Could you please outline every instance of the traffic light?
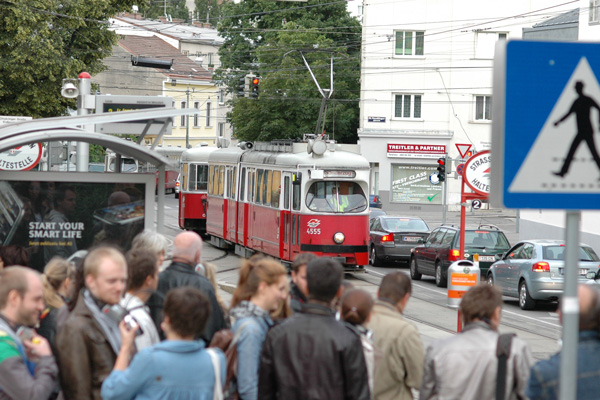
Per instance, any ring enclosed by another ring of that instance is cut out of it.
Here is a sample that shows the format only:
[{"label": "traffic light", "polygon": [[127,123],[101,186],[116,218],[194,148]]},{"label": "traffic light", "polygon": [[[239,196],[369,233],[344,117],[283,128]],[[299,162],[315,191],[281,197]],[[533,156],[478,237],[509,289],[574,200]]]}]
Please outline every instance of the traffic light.
[{"label": "traffic light", "polygon": [[239,78],[238,83],[238,88],[237,93],[238,97],[244,97],[246,92],[246,76]]},{"label": "traffic light", "polygon": [[440,182],[444,182],[446,177],[446,159],[444,158],[439,158],[437,161],[438,165],[437,169],[438,173],[438,177]]},{"label": "traffic light", "polygon": [[476,154],[478,152],[474,149],[470,149],[470,150],[466,152],[465,157],[467,159]]},{"label": "traffic light", "polygon": [[257,77],[253,77],[251,83],[251,97],[256,98],[258,98],[259,94],[259,87],[260,79]]}]

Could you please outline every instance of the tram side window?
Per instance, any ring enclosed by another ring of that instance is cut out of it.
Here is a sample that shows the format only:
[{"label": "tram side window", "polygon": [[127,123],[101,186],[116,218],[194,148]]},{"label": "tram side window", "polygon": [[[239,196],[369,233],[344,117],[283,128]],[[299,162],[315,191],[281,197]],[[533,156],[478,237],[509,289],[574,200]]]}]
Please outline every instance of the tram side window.
[{"label": "tram side window", "polygon": [[215,172],[216,168],[214,166],[210,166],[209,169],[209,186],[208,191],[209,195],[214,195],[215,189],[214,191],[215,179]]},{"label": "tram side window", "polygon": [[219,167],[218,176],[218,184],[217,195],[223,197],[224,193],[225,169],[224,165]]},{"label": "tram side window", "polygon": [[273,171],[273,174],[271,190],[272,194],[271,195],[271,205],[272,207],[279,208],[279,204],[281,185],[281,172],[279,171]]},{"label": "tram side window", "polygon": [[263,183],[263,180],[264,170],[260,169],[257,170],[256,190],[255,203],[258,204],[262,204],[262,192],[261,187]]},{"label": "tram side window", "polygon": [[233,200],[236,196],[236,192],[237,176],[237,167],[233,167],[231,190],[231,197]]},{"label": "tram side window", "polygon": [[187,164],[183,164],[182,166],[181,179],[182,189],[184,190],[188,190],[188,181],[187,183],[189,169],[189,165]]},{"label": "tram side window", "polygon": [[301,202],[301,189],[300,185],[293,185],[293,210],[300,210]]},{"label": "tram side window", "polygon": [[225,170],[225,173],[227,185],[226,196],[227,198],[231,198],[231,168],[227,167]]},{"label": "tram side window", "polygon": [[263,183],[262,187],[263,193],[263,204],[266,205],[270,205],[271,203],[272,194],[271,190],[272,182],[272,175],[273,171],[269,170],[265,172],[265,178],[263,178]]},{"label": "tram side window", "polygon": [[244,201],[245,192],[246,174],[246,168],[242,168],[241,170],[240,181],[240,186],[239,197],[240,201]]},{"label": "tram side window", "polygon": [[289,210],[290,206],[290,179],[287,175],[284,179],[284,209]]},{"label": "tram side window", "polygon": [[249,187],[248,192],[248,202],[252,202],[254,201],[255,187],[255,171],[254,169],[250,169],[248,173],[248,183]]}]

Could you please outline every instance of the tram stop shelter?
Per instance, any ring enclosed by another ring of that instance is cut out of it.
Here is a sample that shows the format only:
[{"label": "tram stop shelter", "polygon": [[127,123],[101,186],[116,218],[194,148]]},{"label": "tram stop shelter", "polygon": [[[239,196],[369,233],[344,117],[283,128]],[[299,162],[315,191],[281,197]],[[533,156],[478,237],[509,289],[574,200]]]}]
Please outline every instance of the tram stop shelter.
[{"label": "tram stop shelter", "polygon": [[[47,118],[19,122],[0,127],[0,152],[12,151],[17,154],[20,147],[44,142],[67,141],[87,142],[107,147],[118,153],[156,166],[158,173],[158,184],[156,174],[75,172],[13,171],[0,170],[0,245],[15,244],[34,249],[34,253],[48,255],[56,250],[56,255],[67,256],[80,249],[75,244],[85,242],[85,248],[90,247],[104,239],[112,239],[116,245],[126,249],[132,238],[133,233],[145,228],[154,230],[154,223],[158,232],[164,232],[164,190],[156,190],[157,185],[164,188],[166,167],[176,168],[173,162],[150,148],[115,136],[95,132],[93,126],[100,123],[162,120],[166,124],[171,123],[171,117],[195,112],[190,109],[156,108],[144,110],[113,113]],[[73,198],[71,211],[63,202],[57,207],[57,199],[64,197],[67,189]],[[46,197],[40,201],[40,192]],[[130,232],[130,236],[126,237],[125,232]]]}]

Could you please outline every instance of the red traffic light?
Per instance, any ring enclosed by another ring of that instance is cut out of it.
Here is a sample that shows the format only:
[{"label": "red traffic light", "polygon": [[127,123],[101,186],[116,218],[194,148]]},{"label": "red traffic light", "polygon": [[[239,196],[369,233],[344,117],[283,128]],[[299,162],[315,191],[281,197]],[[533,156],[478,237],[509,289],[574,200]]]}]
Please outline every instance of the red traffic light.
[{"label": "red traffic light", "polygon": [[252,83],[254,85],[258,85],[259,83],[259,79],[257,78],[253,78]]},{"label": "red traffic light", "polygon": [[445,164],[445,159],[443,158],[441,158],[437,160],[437,162],[440,166],[444,166]]}]

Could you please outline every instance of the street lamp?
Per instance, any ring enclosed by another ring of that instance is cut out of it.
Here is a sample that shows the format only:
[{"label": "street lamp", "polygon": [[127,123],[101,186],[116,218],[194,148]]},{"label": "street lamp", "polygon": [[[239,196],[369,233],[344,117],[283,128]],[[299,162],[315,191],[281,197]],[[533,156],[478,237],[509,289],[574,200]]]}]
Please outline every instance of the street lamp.
[{"label": "street lamp", "polygon": [[[78,77],[78,87],[75,86],[76,80],[74,79],[64,79],[61,91],[61,95],[66,98],[77,98],[77,115],[86,115],[89,113],[89,109],[94,109],[95,105],[95,96],[91,95],[91,78],[90,74],[86,72],[81,72]],[[88,172],[89,156],[89,143],[80,141],[77,141],[76,162],[76,170],[79,172]],[[69,146],[67,147],[67,172],[68,170],[70,161]]]}]

